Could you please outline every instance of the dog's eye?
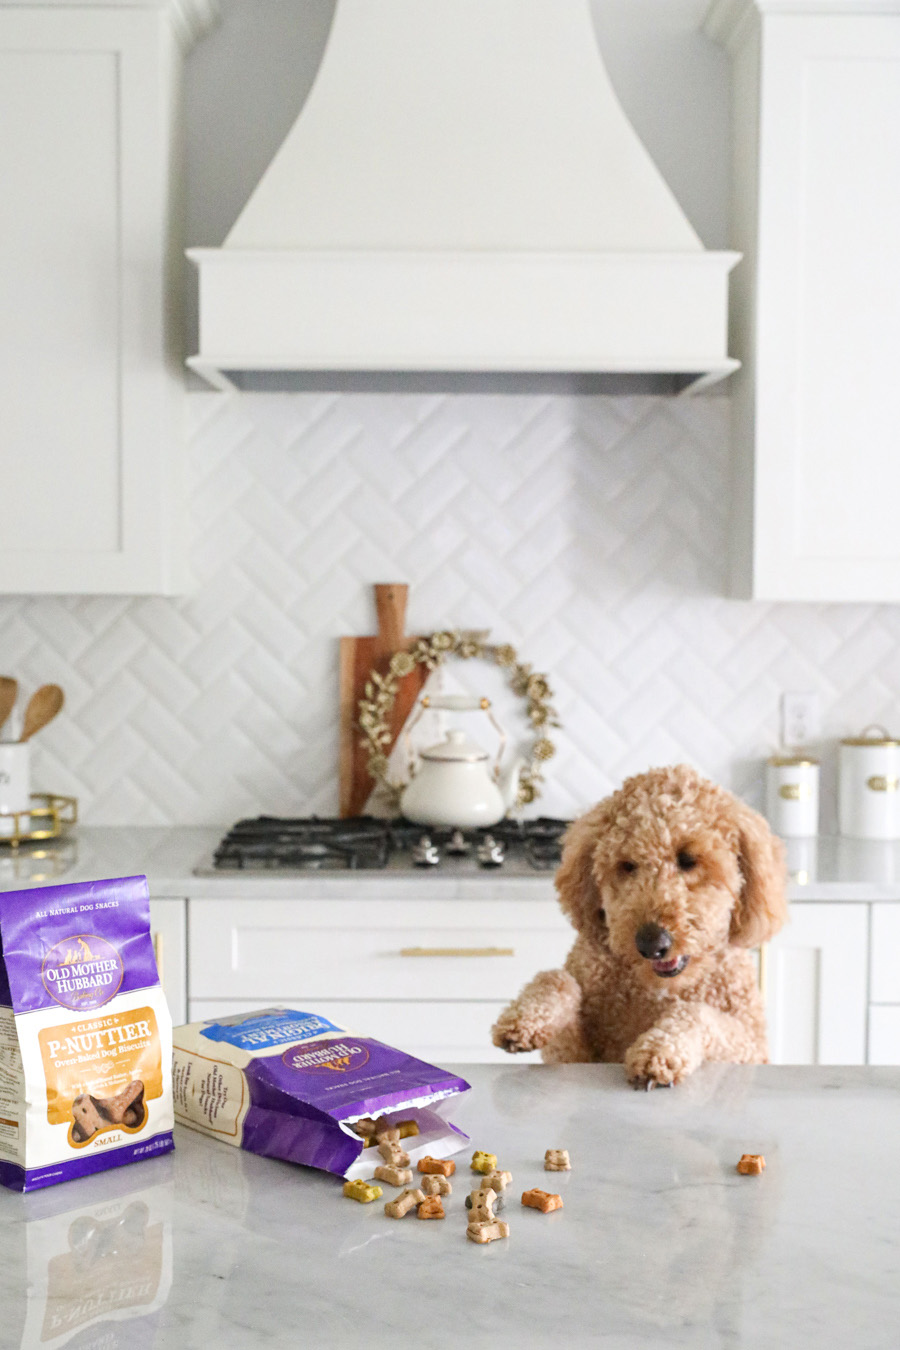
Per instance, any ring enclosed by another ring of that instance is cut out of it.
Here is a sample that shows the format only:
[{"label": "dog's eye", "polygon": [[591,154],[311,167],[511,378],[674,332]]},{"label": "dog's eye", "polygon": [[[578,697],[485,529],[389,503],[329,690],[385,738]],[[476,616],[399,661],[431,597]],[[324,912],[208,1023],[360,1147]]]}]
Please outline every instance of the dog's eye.
[{"label": "dog's eye", "polygon": [[630,874],[636,872],[638,864],[630,860],[621,860],[618,865],[619,871],[624,874]]},{"label": "dog's eye", "polygon": [[697,864],[697,860],[695,856],[684,850],[678,852],[676,861],[680,870],[685,871],[691,871]]}]

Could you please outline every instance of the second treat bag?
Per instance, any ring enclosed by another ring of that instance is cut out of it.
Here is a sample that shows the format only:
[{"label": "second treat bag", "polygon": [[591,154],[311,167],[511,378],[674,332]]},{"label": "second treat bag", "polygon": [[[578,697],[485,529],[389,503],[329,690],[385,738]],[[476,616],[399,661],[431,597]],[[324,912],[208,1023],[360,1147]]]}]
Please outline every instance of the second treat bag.
[{"label": "second treat bag", "polygon": [[177,1027],[174,1034],[174,1092],[176,1120],[210,1136],[252,1152],[322,1169],[349,1179],[370,1177],[381,1158],[353,1128],[354,1123],[373,1117],[415,1120],[419,1134],[403,1141],[413,1163],[420,1155],[458,1152],[469,1137],[445,1118],[444,1111],[470,1085],[463,1079],[369,1037],[356,1035],[315,1013],[282,1007]]}]

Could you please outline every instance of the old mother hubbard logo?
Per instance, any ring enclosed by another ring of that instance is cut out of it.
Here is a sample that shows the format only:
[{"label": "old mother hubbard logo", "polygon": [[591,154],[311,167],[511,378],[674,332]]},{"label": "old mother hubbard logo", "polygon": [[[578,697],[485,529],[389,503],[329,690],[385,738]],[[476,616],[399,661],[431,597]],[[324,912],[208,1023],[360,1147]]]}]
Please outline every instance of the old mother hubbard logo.
[{"label": "old mother hubbard logo", "polygon": [[312,1042],[302,1046],[293,1046],[283,1054],[282,1061],[290,1068],[298,1071],[342,1074],[359,1069],[369,1061],[369,1051],[365,1046],[345,1037],[332,1040]]},{"label": "old mother hubbard logo", "polygon": [[118,991],[124,977],[124,964],[118,951],[105,939],[96,935],[84,934],[72,936],[56,944],[46,953],[42,967],[42,981],[47,993],[60,1005],[76,1011],[91,1011],[108,1002]]}]

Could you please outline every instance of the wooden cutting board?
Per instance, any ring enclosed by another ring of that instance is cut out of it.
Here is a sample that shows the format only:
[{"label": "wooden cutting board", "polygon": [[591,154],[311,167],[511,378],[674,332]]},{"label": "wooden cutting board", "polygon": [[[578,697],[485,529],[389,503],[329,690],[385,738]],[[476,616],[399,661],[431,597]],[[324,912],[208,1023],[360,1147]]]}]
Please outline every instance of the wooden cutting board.
[{"label": "wooden cutting board", "polygon": [[[407,649],[419,639],[404,633],[408,590],[406,583],[374,585],[378,632],[373,636],[340,638],[340,815],[344,817],[361,815],[374,784],[367,770],[368,751],[360,744],[361,736],[358,725],[358,705],[365,692],[365,684],[373,669],[386,675],[391,656],[397,651]],[[411,711],[429,673],[426,667],[418,664],[413,671],[401,681],[390,719],[392,746]]]}]

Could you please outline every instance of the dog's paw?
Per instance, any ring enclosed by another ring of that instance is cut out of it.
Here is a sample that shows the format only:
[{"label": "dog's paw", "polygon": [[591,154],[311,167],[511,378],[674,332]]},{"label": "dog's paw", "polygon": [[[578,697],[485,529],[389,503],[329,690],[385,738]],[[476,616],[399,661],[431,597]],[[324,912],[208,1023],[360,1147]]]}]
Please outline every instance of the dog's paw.
[{"label": "dog's paw", "polygon": [[492,1040],[494,1045],[509,1053],[526,1053],[542,1047],[550,1037],[541,1035],[540,1027],[521,1018],[509,1010],[499,1018],[492,1029]]},{"label": "dog's paw", "polygon": [[682,1046],[663,1035],[651,1031],[638,1038],[627,1051],[625,1057],[625,1069],[629,1083],[637,1089],[650,1090],[655,1087],[670,1087],[684,1079],[696,1066],[693,1056]]}]

